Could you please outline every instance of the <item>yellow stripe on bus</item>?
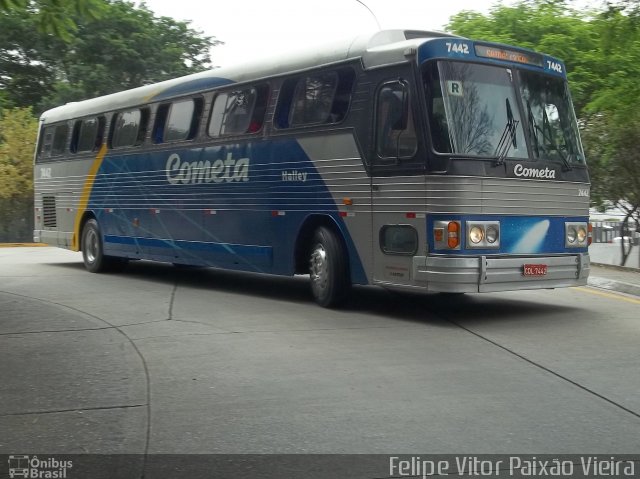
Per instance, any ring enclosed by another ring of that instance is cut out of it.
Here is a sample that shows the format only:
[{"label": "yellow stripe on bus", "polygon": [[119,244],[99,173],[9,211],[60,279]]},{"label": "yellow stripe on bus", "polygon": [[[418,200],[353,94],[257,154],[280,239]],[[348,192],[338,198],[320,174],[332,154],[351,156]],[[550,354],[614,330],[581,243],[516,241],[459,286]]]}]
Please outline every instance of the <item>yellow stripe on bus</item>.
[{"label": "yellow stripe on bus", "polygon": [[76,251],[80,251],[80,226],[82,218],[86,210],[92,190],[95,180],[97,174],[104,158],[107,152],[107,148],[106,144],[103,144],[98,153],[87,176],[79,202],[74,224],[74,231],[72,239],[71,250]]}]

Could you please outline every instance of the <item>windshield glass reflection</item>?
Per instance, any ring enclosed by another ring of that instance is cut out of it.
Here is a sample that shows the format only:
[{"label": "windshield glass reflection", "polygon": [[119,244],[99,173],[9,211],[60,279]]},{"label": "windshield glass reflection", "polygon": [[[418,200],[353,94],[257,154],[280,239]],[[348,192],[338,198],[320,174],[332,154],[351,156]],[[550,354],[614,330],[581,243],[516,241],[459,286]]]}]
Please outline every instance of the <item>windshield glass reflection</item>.
[{"label": "windshield glass reflection", "polygon": [[425,86],[428,91],[430,124],[434,148],[439,152],[501,159],[506,157],[527,158],[528,154],[514,86],[514,72],[510,69],[482,65],[441,61],[437,63],[437,68],[433,64],[425,71]]},{"label": "windshield glass reflection", "polygon": [[522,98],[527,117],[528,131],[532,146],[534,157],[537,158],[563,162],[569,164],[581,164],[585,162],[571,100],[566,83],[561,79],[526,71],[519,72]]}]

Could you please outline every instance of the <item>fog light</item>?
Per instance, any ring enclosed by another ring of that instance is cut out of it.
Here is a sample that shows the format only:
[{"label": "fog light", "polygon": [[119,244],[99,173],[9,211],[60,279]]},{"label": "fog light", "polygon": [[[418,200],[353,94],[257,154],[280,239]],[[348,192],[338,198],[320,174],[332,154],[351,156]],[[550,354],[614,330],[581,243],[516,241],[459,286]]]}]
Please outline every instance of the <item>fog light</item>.
[{"label": "fog light", "polygon": [[575,243],[577,236],[577,232],[575,227],[571,226],[567,229],[567,239],[568,243],[572,244]]},{"label": "fog light", "polygon": [[484,237],[484,233],[482,229],[478,226],[474,226],[470,229],[469,234],[469,238],[472,243],[476,244],[480,243],[483,239]]},{"label": "fog light", "polygon": [[488,243],[492,244],[496,242],[499,236],[498,231],[495,227],[491,226],[489,226],[486,231],[486,239]]},{"label": "fog light", "polygon": [[577,230],[577,239],[579,243],[584,243],[587,237],[587,232],[585,228],[583,227],[579,227]]}]

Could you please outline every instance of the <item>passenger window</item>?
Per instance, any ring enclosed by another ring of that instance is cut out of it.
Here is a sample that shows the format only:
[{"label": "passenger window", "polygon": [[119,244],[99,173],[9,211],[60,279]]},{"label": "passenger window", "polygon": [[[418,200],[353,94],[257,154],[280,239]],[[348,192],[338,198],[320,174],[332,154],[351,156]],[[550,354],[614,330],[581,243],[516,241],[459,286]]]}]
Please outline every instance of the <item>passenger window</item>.
[{"label": "passenger window", "polygon": [[409,92],[408,85],[400,80],[383,86],[379,92],[376,111],[377,133],[376,150],[379,158],[412,158],[417,150],[417,140],[409,98]]},{"label": "passenger window", "polygon": [[111,143],[113,148],[118,148],[138,145],[143,142],[146,132],[146,124],[148,120],[148,110],[144,109],[137,109],[118,113],[115,117],[114,122],[113,134]]},{"label": "passenger window", "polygon": [[40,158],[48,158],[51,156],[51,152],[53,143],[53,139],[55,131],[56,126],[50,126],[45,128],[42,134],[42,137],[40,141]]},{"label": "passenger window", "polygon": [[197,128],[202,111],[202,99],[189,99],[169,104],[160,105],[157,112],[153,137],[154,143],[159,143],[181,141],[192,139],[197,135]]},{"label": "passenger window", "polygon": [[282,87],[280,96],[274,119],[275,127],[282,129],[302,126],[338,123],[346,117],[350,104],[355,75],[352,68],[343,68],[335,71],[319,73],[304,77],[285,81]]},{"label": "passenger window", "polygon": [[194,100],[188,100],[175,103],[171,106],[171,108],[166,126],[166,132],[164,137],[166,142],[185,140],[189,138],[190,136],[195,109]]},{"label": "passenger window", "polygon": [[215,137],[260,132],[264,121],[268,94],[268,87],[264,85],[235,91],[220,93],[215,99],[209,124],[208,132],[210,136]]},{"label": "passenger window", "polygon": [[67,124],[62,124],[57,126],[56,125],[51,152],[52,155],[60,155],[64,154],[66,150],[69,128]]},{"label": "passenger window", "polygon": [[290,114],[289,123],[292,127],[303,125],[315,124],[328,122],[338,81],[338,75],[334,72],[330,72],[313,76],[305,77],[298,82],[295,90],[292,109]]},{"label": "passenger window", "polygon": [[98,118],[93,118],[77,121],[74,127],[71,146],[71,151],[75,153],[98,151],[102,145],[105,126],[105,117],[96,117]]}]

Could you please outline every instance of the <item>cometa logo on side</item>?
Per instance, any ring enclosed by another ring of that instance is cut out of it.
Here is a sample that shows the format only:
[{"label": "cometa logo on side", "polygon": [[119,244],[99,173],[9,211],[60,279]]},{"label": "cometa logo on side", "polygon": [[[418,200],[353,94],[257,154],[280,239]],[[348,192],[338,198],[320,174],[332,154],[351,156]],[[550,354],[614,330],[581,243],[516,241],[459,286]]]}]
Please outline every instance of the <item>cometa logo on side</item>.
[{"label": "cometa logo on side", "polygon": [[204,161],[183,162],[178,154],[170,154],[165,169],[167,181],[171,184],[223,183],[221,182],[245,181],[249,181],[249,158],[233,159],[232,153],[228,153],[226,160],[219,159],[212,162],[208,160]]}]

